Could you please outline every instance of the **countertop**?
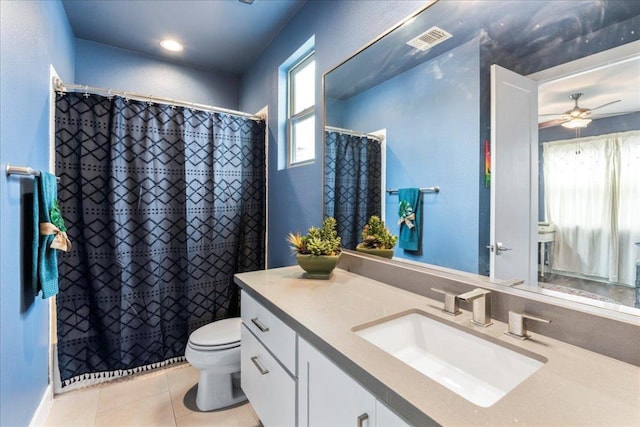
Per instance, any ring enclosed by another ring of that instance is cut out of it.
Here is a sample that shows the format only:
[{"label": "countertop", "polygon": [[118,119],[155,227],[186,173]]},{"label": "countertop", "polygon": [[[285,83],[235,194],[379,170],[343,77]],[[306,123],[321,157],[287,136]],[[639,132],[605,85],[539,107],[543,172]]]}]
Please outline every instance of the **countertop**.
[{"label": "countertop", "polygon": [[[471,312],[464,310],[462,315],[452,317],[441,312],[443,303],[339,269],[335,269],[330,280],[305,279],[299,266],[236,274],[236,281],[243,289],[280,317],[301,336],[321,351],[391,408],[415,425],[436,423],[447,426],[466,426],[475,425],[568,426],[573,425],[640,426],[640,368],[539,334],[534,334],[530,340],[521,341],[505,335],[507,324],[497,321],[487,328],[471,325]],[[353,327],[401,312],[418,309],[513,346],[535,353],[549,360],[544,366],[492,406],[484,408],[475,405],[410,367],[352,332]]]}]

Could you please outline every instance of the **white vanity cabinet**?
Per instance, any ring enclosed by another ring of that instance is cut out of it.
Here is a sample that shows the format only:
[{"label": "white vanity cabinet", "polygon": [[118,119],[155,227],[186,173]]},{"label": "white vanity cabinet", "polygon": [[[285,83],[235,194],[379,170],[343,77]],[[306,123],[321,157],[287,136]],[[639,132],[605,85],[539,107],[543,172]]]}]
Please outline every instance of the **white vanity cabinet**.
[{"label": "white vanity cabinet", "polygon": [[298,337],[298,365],[299,369],[298,388],[299,397],[298,401],[299,427],[408,427],[409,425],[401,419],[352,378],[311,345],[302,339]]},{"label": "white vanity cabinet", "polygon": [[256,413],[265,427],[355,427],[407,427],[410,426],[378,400],[369,392],[315,348],[297,335],[297,333],[243,290],[242,294],[241,367],[241,386]]},{"label": "white vanity cabinet", "polygon": [[256,413],[265,427],[292,427],[296,425],[296,376],[295,363],[296,351],[295,347],[296,333],[279,319],[243,291],[242,298],[241,365],[241,386]]}]

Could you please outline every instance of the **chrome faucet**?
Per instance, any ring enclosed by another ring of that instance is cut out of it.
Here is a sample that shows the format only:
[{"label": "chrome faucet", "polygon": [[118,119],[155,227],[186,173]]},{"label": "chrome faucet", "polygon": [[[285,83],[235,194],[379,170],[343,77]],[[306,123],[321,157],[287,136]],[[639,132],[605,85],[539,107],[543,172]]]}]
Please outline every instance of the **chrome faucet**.
[{"label": "chrome faucet", "polygon": [[444,305],[443,312],[444,312],[453,316],[456,316],[462,313],[459,309],[458,295],[447,291],[435,288],[431,288],[431,290],[440,293],[444,295]]},{"label": "chrome faucet", "polygon": [[491,315],[491,300],[489,296],[490,291],[479,288],[460,295],[457,298],[462,301],[468,302],[472,302],[472,323],[480,326],[487,327],[492,324]]},{"label": "chrome faucet", "polygon": [[508,331],[504,333],[508,335],[523,340],[525,340],[531,337],[527,333],[526,323],[525,319],[533,320],[545,323],[551,323],[551,321],[549,320],[534,316],[524,313],[520,313],[509,311]]}]

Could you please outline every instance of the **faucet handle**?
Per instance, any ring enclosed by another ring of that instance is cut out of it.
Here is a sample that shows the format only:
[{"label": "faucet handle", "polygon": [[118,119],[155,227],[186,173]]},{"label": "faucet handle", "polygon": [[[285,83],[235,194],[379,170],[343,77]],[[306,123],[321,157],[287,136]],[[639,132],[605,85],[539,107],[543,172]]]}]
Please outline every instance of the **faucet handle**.
[{"label": "faucet handle", "polygon": [[451,292],[435,288],[431,288],[431,290],[444,295],[444,307],[442,311],[453,316],[456,316],[462,313],[459,308],[459,302],[456,294]]},{"label": "faucet handle", "polygon": [[526,323],[525,319],[533,320],[544,323],[551,323],[551,321],[543,318],[538,317],[525,313],[520,313],[509,311],[508,331],[505,332],[505,334],[524,340],[531,337],[527,333]]},{"label": "faucet handle", "polygon": [[485,297],[491,293],[491,291],[481,288],[476,288],[472,290],[462,294],[458,295],[458,298],[466,302],[468,301],[471,302],[479,298],[484,297]]}]

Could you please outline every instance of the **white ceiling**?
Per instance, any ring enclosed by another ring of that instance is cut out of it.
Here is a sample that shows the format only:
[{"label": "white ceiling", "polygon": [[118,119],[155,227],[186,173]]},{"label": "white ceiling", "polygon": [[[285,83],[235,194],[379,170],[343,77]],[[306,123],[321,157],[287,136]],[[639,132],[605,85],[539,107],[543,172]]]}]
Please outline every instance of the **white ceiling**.
[{"label": "white ceiling", "polygon": [[[608,115],[640,111],[640,51],[637,56],[620,62],[612,63],[539,85],[539,114],[561,114],[573,108],[574,102],[568,97],[574,93],[583,93],[578,103],[579,107],[592,109],[615,100],[621,100],[592,112],[593,119],[603,115]],[[540,116],[539,122],[555,119],[555,116]]]}]

